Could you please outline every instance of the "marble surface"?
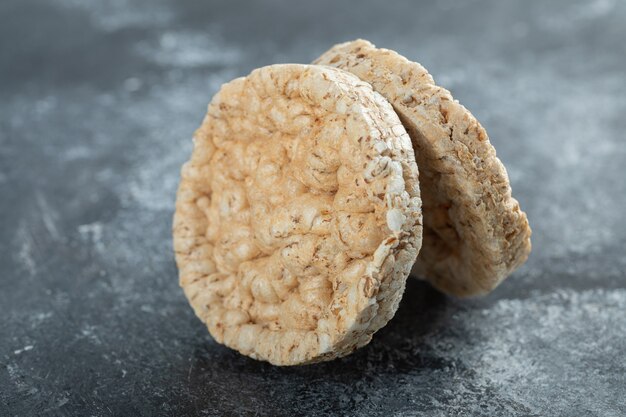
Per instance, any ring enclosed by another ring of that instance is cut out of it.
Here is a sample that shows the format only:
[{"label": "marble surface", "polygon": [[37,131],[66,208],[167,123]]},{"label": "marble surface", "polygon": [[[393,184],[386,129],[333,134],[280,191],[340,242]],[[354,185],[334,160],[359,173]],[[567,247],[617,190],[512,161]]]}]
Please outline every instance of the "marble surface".
[{"label": "marble surface", "polygon": [[[626,2],[615,0],[498,1],[490,0],[421,2],[331,1],[297,2],[118,0],[3,0],[0,4],[0,360],[0,416],[305,415],[503,415],[622,416],[626,414],[626,144]],[[264,64],[310,61],[334,43],[359,37],[393,49],[422,64],[482,121],[509,172],[513,188],[534,229],[534,250],[527,264],[489,296],[465,301],[444,297],[419,281],[411,280],[397,315],[369,346],[344,359],[315,366],[279,368],[248,359],[214,342],[193,314],[178,286],[169,233],[179,168],[190,152],[191,135],[220,84]]]}]

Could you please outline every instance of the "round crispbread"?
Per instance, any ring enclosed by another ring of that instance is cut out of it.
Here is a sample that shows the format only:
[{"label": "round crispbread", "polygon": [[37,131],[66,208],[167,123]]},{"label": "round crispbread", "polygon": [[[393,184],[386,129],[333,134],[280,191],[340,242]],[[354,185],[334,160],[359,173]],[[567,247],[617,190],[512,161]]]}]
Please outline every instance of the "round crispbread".
[{"label": "round crispbread", "polygon": [[387,323],[395,313],[409,273],[421,245],[422,223],[418,174],[410,139],[390,104],[368,84],[341,70],[322,66],[289,64],[268,66],[225,84],[212,100],[205,118],[194,136],[194,151],[182,170],[173,225],[174,244],[181,285],[194,310],[216,340],[248,356],[278,365],[294,365],[327,360],[347,354],[371,341],[372,334]]},{"label": "round crispbread", "polygon": [[314,62],[347,70],[370,84],[391,103],[411,137],[420,173],[420,185],[423,202],[424,222],[423,246],[413,271],[444,292],[458,296],[483,294],[491,290],[527,259],[531,249],[530,237],[531,233],[526,216],[512,196],[507,174],[483,128],[467,109],[453,99],[449,91],[436,85],[432,77],[420,64],[410,61],[393,51],[377,48],[367,41],[359,40],[336,45]]}]

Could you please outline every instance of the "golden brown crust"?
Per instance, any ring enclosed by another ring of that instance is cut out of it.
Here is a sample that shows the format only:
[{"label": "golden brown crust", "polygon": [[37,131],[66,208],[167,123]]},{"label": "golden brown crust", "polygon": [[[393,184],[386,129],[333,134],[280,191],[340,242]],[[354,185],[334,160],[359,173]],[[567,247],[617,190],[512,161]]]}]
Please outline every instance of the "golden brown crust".
[{"label": "golden brown crust", "polygon": [[530,237],[531,233],[526,216],[512,196],[507,174],[484,130],[477,120],[443,88],[437,86],[428,72],[419,64],[411,61],[392,51],[378,48],[363,39],[334,46],[314,62],[340,68],[351,72],[370,84],[392,104],[411,137],[419,169],[424,213],[424,243],[413,271],[444,292],[459,296],[482,294],[491,290],[527,259],[531,248]]},{"label": "golden brown crust", "polygon": [[393,316],[404,289],[404,284],[421,244],[421,212],[417,168],[408,135],[390,105],[367,84],[347,72],[326,67],[299,65],[274,65],[253,71],[249,76],[226,83],[210,103],[208,113],[194,137],[194,149],[190,161],[183,166],[174,219],[174,243],[181,284],[196,314],[206,323],[214,339],[246,355],[280,365],[302,364],[340,357],[369,342],[373,334]]}]

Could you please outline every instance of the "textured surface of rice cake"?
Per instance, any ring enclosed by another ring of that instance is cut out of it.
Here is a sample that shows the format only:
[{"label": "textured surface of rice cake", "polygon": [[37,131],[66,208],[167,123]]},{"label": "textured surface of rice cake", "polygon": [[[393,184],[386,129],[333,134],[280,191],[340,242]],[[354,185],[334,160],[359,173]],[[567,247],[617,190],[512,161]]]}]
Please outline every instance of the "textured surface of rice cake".
[{"label": "textured surface of rice cake", "polygon": [[327,360],[347,354],[370,341],[373,333],[387,323],[395,313],[409,273],[421,245],[422,223],[417,169],[410,139],[390,104],[354,75],[329,67],[288,64],[265,67],[224,85],[212,100],[202,126],[195,132],[193,154],[182,170],[174,220],[174,244],[182,288],[195,311],[217,341],[251,357],[282,366]]},{"label": "textured surface of rice cake", "polygon": [[526,216],[512,196],[507,174],[483,128],[467,109],[454,100],[447,90],[436,85],[430,75],[420,64],[410,61],[393,51],[378,48],[363,39],[334,46],[314,62],[348,70],[370,84],[392,104],[411,137],[419,169],[424,215],[424,233],[423,246],[414,269],[416,275],[428,279],[434,286],[447,293],[459,296],[483,294],[491,290],[527,259],[531,248],[530,237],[531,233]]}]

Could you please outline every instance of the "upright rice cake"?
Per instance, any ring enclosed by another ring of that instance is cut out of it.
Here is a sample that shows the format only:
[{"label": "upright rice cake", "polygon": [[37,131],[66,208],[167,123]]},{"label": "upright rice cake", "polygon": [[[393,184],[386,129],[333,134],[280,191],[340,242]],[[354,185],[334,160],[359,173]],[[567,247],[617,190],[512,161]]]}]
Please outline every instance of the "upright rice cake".
[{"label": "upright rice cake", "polygon": [[182,170],[173,228],[176,259],[180,272],[180,283],[197,316],[206,323],[213,338],[245,355],[280,365],[293,365],[327,360],[347,354],[371,341],[372,334],[387,323],[396,311],[408,275],[421,245],[422,221],[417,168],[409,136],[389,103],[366,83],[344,71],[328,67],[300,65],[275,65],[258,69],[223,86],[210,103],[206,117],[195,134],[193,154]]},{"label": "upright rice cake", "polygon": [[471,113],[456,101],[447,90],[436,85],[428,72],[420,65],[392,51],[378,48],[363,39],[336,45],[314,62],[343,69],[368,82],[392,104],[411,137],[419,169],[424,215],[424,233],[423,246],[414,269],[417,275],[428,280],[442,291],[458,296],[467,296],[486,293],[491,290],[527,259],[531,248],[530,237],[531,233],[526,216],[512,196],[507,174],[484,130]]}]

